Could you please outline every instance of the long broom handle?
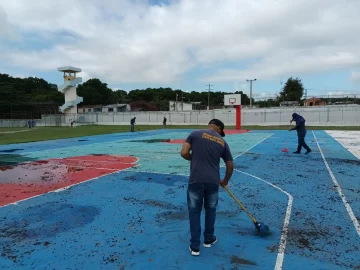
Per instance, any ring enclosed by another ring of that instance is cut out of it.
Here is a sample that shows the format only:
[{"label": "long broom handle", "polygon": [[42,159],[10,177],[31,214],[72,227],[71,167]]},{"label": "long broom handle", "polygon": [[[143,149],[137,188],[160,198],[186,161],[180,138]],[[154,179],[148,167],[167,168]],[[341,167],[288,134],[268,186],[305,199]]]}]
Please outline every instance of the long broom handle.
[{"label": "long broom handle", "polygon": [[[288,141],[289,137],[288,139],[289,136],[287,136],[286,139],[286,148],[288,148]],[[289,128],[290,131],[291,126],[291,122]]]},{"label": "long broom handle", "polygon": [[234,195],[226,186],[222,186],[229,194],[239,205],[248,215],[253,221],[254,223],[258,222],[256,220],[246,209]]}]

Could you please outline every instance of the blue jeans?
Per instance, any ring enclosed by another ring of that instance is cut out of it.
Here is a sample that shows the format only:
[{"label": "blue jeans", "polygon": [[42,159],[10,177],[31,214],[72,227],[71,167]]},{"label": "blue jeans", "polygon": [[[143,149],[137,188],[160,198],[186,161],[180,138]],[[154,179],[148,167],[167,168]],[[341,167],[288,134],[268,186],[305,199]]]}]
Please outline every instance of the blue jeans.
[{"label": "blue jeans", "polygon": [[309,146],[305,143],[305,140],[306,132],[304,133],[298,134],[298,145],[297,152],[300,152],[302,148],[302,147],[306,149],[306,150],[310,150]]},{"label": "blue jeans", "polygon": [[204,240],[209,241],[213,240],[214,232],[214,228],[216,216],[216,208],[218,204],[218,195],[219,185],[213,184],[203,183],[205,184],[189,184],[187,192],[187,199],[189,215],[191,237],[190,242],[192,248],[197,249],[200,247],[201,227],[201,213],[203,205],[205,209],[205,221]]}]

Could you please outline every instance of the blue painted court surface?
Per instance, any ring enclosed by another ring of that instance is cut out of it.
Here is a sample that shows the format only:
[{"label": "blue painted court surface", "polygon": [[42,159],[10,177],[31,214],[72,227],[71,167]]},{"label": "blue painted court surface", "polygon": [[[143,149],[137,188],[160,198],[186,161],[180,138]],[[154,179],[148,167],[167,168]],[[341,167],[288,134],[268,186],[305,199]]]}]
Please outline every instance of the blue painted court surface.
[{"label": "blue painted court surface", "polygon": [[[271,234],[264,236],[258,235],[252,222],[225,190],[221,189],[215,231],[218,241],[212,248],[201,248],[199,257],[192,257],[188,250],[190,237],[186,197],[189,163],[178,155],[182,145],[160,142],[165,139],[184,139],[192,130],[159,130],[154,131],[105,135],[23,144],[0,146],[1,158],[13,166],[17,163],[100,154],[138,157],[137,166],[120,171],[112,171],[108,174],[73,186],[24,200],[15,204],[3,205],[0,209],[0,245],[1,249],[0,269],[326,269],[360,269],[360,229],[357,225],[360,219],[360,161],[333,138],[324,131],[309,131],[306,140],[313,151],[308,155],[293,155],[297,145],[296,133],[285,131],[251,131],[247,133],[225,136],[235,158],[235,171],[228,187],[256,218],[270,227]],[[285,146],[290,150],[286,153],[281,151]],[[221,175],[226,171],[222,167]],[[345,195],[345,204],[341,195]]]}]

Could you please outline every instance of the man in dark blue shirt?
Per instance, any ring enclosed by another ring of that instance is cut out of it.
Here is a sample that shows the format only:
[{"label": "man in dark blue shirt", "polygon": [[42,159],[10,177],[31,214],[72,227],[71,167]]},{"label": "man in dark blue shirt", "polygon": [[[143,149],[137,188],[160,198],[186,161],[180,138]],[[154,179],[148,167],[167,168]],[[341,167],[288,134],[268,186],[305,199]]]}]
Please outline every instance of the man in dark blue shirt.
[{"label": "man in dark blue shirt", "polygon": [[136,119],[136,117],[135,117],[133,118],[132,118],[130,123],[131,125],[131,132],[134,132],[134,126]]},{"label": "man in dark blue shirt", "polygon": [[164,115],[163,122],[163,127],[166,128],[167,119]]},{"label": "man in dark blue shirt", "polygon": [[[224,130],[224,125],[219,119],[213,119],[209,122],[207,130],[201,130],[193,131],[187,138],[181,150],[181,156],[185,159],[191,161],[190,166],[190,174],[187,193],[187,200],[189,213],[191,237],[190,242],[190,251],[192,255],[196,256],[200,254],[200,247],[201,227],[200,220],[202,208],[204,202],[205,214],[204,247],[210,247],[218,240],[214,234],[214,228],[216,216],[216,209],[218,202],[218,195],[219,185],[226,186],[231,178],[233,171],[233,158],[227,142],[221,137],[225,137]],[[222,158],[226,166],[226,174],[222,181],[220,177],[220,158]]]},{"label": "man in dark blue shirt", "polygon": [[307,150],[305,154],[307,154],[311,152],[312,151],[309,147],[305,142],[305,137],[307,133],[305,125],[305,119],[301,116],[296,113],[293,113],[292,116],[292,121],[291,119],[290,124],[294,121],[296,122],[296,126],[294,128],[290,128],[290,130],[288,131],[297,130],[298,138],[298,144],[297,151],[293,152],[296,154],[300,154],[302,147],[303,147]]}]

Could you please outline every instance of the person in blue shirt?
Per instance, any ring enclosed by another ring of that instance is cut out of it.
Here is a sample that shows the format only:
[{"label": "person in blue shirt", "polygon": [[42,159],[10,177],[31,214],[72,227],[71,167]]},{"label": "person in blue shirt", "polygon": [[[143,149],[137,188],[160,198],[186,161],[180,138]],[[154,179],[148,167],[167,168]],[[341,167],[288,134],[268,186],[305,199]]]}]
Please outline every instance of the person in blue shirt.
[{"label": "person in blue shirt", "polygon": [[166,128],[166,125],[167,119],[164,115],[163,122],[163,128]]},{"label": "person in blue shirt", "polygon": [[136,117],[135,117],[133,118],[132,118],[130,122],[131,126],[131,132],[134,132],[134,126],[136,119]]},{"label": "person in blue shirt", "polygon": [[294,128],[290,128],[289,131],[296,130],[298,135],[298,144],[297,151],[293,152],[296,154],[300,154],[301,152],[302,147],[303,147],[307,150],[305,154],[307,154],[311,152],[312,151],[306,143],[305,141],[305,137],[307,133],[307,131],[305,125],[305,120],[303,117],[296,113],[293,113],[292,116],[292,121],[291,119],[290,124],[294,121],[296,122],[296,126]]},{"label": "person in blue shirt", "polygon": [[[187,200],[189,215],[191,239],[189,248],[191,255],[196,256],[200,255],[200,248],[201,226],[200,219],[203,206],[205,210],[205,216],[204,241],[203,246],[209,248],[217,241],[214,231],[216,215],[216,210],[218,203],[218,198],[219,186],[226,186],[231,178],[233,171],[233,158],[227,142],[222,138],[225,136],[224,129],[224,125],[219,119],[212,119],[208,125],[208,129],[204,130],[198,130],[194,131],[188,136],[183,145],[181,152],[181,157],[190,161],[190,174],[187,191]],[[221,180],[220,175],[220,158],[225,162],[226,170],[225,177]]]}]

